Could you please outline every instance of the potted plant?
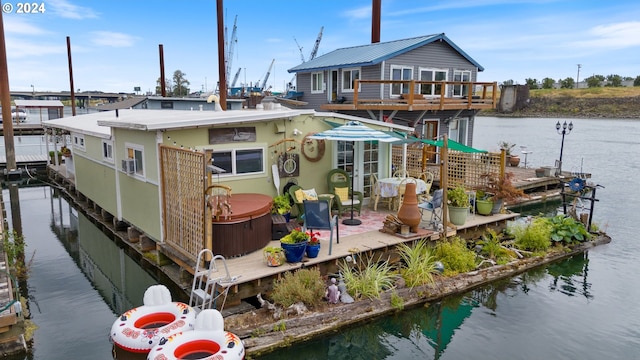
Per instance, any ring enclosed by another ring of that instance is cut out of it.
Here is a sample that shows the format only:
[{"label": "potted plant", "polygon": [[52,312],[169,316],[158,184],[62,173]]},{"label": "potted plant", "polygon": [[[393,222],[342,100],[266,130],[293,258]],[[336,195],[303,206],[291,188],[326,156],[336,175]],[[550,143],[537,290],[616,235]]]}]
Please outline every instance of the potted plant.
[{"label": "potted plant", "polygon": [[467,215],[469,211],[470,202],[469,201],[469,197],[465,189],[462,185],[459,185],[453,189],[450,189],[447,193],[447,200],[449,215],[449,220],[455,225],[462,226],[466,221]]},{"label": "potted plant", "polygon": [[490,175],[488,182],[488,192],[492,194],[491,198],[494,202],[494,207],[492,211],[493,214],[499,213],[505,202],[511,202],[523,197],[528,197],[521,188],[519,189],[514,186],[512,180],[514,176],[513,172],[508,172],[502,177],[495,175]]},{"label": "potted plant", "polygon": [[284,250],[280,247],[267,246],[263,251],[263,255],[266,262],[268,266],[273,267],[279,266],[283,264],[286,260]]},{"label": "potted plant", "polygon": [[494,206],[494,202],[490,194],[483,190],[476,190],[476,209],[478,214],[483,215],[490,215]]},{"label": "potted plant", "polygon": [[273,198],[273,202],[271,210],[272,214],[277,214],[284,215],[288,223],[290,219],[291,202],[288,194],[282,194],[284,195],[279,195]]},{"label": "potted plant", "polygon": [[68,147],[64,146],[61,148],[61,152],[64,157],[71,157],[71,151]]},{"label": "potted plant", "polygon": [[62,162],[62,153],[59,151],[49,151],[49,155],[51,163],[51,164],[55,164],[56,163],[55,160],[56,154],[57,156],[58,164],[61,164]]},{"label": "potted plant", "polygon": [[311,236],[298,228],[295,228],[291,232],[280,239],[281,247],[284,249],[286,260],[291,263],[300,262],[304,256],[307,244]]},{"label": "potted plant", "polygon": [[501,150],[504,150],[506,155],[507,161],[508,164],[513,167],[517,167],[520,163],[520,159],[518,155],[516,154],[512,154],[511,152],[516,145],[505,141],[500,141],[498,144]]},{"label": "potted plant", "polygon": [[309,240],[306,247],[305,251],[308,258],[315,258],[318,256],[320,249],[320,242],[319,237],[320,233],[318,232],[312,232],[310,229],[307,233],[309,236]]}]

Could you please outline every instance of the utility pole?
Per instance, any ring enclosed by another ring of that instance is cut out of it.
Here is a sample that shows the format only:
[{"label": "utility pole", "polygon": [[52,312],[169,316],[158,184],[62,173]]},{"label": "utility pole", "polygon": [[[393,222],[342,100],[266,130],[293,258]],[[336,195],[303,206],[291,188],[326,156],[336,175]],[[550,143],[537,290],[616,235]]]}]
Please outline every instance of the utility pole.
[{"label": "utility pole", "polygon": [[577,64],[577,72],[576,85],[576,89],[580,88],[579,87],[579,78],[581,66],[581,64]]}]

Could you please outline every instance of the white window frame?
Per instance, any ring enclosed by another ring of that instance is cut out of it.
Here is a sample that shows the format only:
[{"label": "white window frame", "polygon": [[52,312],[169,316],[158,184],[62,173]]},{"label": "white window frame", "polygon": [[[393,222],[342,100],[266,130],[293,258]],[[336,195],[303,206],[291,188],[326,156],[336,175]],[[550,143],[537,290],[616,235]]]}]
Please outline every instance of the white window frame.
[{"label": "white window frame", "polygon": [[[470,82],[472,73],[470,70],[454,70],[454,74],[453,81],[456,82]],[[453,96],[463,97],[464,96],[468,96],[470,90],[467,85],[459,84],[453,84]]]},{"label": "white window frame", "polygon": [[[262,174],[266,174],[266,156],[267,152],[264,147],[248,147],[244,148],[237,148],[217,149],[213,150],[212,157],[213,157],[214,165],[216,165],[215,163],[216,153],[231,153],[231,164],[232,170],[219,174],[220,177],[235,176],[250,176]],[[238,151],[246,151],[248,150],[257,150],[261,151],[262,163],[262,169],[258,171],[254,172],[238,173],[236,159],[236,155]]]},{"label": "white window frame", "polygon": [[311,93],[314,94],[323,93],[324,91],[324,72],[312,72],[311,75]]},{"label": "white window frame", "polygon": [[86,149],[85,144],[85,140],[84,135],[78,134],[73,134],[72,137],[73,141],[72,143],[74,148],[81,149],[79,150],[85,151]]},{"label": "white window frame", "polygon": [[[409,80],[413,79],[413,66],[390,65],[390,80]],[[401,84],[390,84],[390,98],[397,98],[401,97],[401,95],[409,92],[409,85]],[[401,78],[398,79],[394,78],[394,70],[400,70]]]},{"label": "white window frame", "polygon": [[[440,68],[424,68],[420,67],[419,70],[419,81],[447,81],[448,77],[449,70]],[[426,97],[440,97],[440,92],[438,88],[441,85],[437,84],[420,84],[418,89],[419,93]],[[447,84],[445,87],[445,96],[447,96],[448,92]],[[443,79],[438,76],[444,74],[444,78]],[[425,75],[430,71],[430,77]]]},{"label": "white window frame", "polygon": [[[346,93],[350,92],[354,92],[355,81],[360,79],[361,68],[347,68],[342,70],[341,87],[341,91]],[[348,79],[345,78],[348,76]]]},{"label": "white window frame", "polygon": [[111,163],[114,163],[113,152],[113,141],[111,140],[102,140],[102,151],[103,161]]},{"label": "white window frame", "polygon": [[[137,177],[145,178],[144,153],[144,146],[137,144],[125,143],[125,159],[134,159],[135,169],[134,175]],[[133,153],[133,158],[129,156],[130,149]]]},{"label": "white window frame", "polygon": [[450,121],[449,124],[448,135],[450,139],[460,143],[464,145],[468,145],[468,130],[469,120],[466,118],[457,118]]}]

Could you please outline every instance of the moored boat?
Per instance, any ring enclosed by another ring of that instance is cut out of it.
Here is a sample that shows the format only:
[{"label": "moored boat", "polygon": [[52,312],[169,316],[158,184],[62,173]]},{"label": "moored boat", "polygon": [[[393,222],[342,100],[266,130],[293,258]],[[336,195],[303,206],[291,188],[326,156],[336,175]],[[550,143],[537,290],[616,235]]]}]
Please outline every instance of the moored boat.
[{"label": "moored boat", "polygon": [[127,311],[118,318],[111,327],[110,337],[116,346],[128,351],[139,353],[147,353],[157,344],[175,334],[193,329],[195,320],[195,310],[186,304],[179,302],[172,302],[170,291],[163,285],[153,285],[146,290],[143,299],[143,305]]},{"label": "moored boat", "polygon": [[245,353],[244,345],[238,336],[230,332],[224,330],[224,321],[223,317],[219,311],[215,309],[205,309],[200,312],[195,321],[195,330],[182,332],[171,336],[161,342],[152,348],[147,357],[147,360],[194,359],[244,359]]}]

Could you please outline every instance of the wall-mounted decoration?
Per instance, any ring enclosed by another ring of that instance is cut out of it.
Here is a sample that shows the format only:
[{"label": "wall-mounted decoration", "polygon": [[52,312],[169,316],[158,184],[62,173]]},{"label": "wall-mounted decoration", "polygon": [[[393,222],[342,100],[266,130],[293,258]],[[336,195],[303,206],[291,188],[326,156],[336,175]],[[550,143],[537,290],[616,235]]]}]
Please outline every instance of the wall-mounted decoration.
[{"label": "wall-mounted decoration", "polygon": [[278,163],[279,175],[282,179],[282,177],[295,177],[299,176],[299,170],[300,172],[299,165],[300,163],[299,158],[299,154],[295,153],[285,153],[278,156]]},{"label": "wall-mounted decoration", "polygon": [[234,128],[213,128],[209,129],[209,144],[218,144],[240,142],[256,142],[256,127],[236,127]]}]

